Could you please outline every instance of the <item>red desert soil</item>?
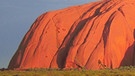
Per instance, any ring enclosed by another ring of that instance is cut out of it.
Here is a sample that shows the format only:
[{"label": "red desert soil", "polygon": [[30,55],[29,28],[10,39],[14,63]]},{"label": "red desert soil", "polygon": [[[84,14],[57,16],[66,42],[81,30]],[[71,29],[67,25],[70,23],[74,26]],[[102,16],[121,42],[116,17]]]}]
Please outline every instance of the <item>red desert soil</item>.
[{"label": "red desert soil", "polygon": [[47,12],[38,17],[34,23],[32,25],[29,30],[26,34],[21,43],[18,49],[13,57],[10,62],[8,68],[11,69],[19,69],[40,68],[83,68],[90,69],[94,70],[104,68],[104,67],[111,68],[117,68],[121,66],[124,66],[135,65],[135,44],[134,40],[135,32],[134,33],[135,25],[135,1],[133,0],[103,0],[105,1],[101,1],[84,4],[82,5],[74,6],[59,10]]}]

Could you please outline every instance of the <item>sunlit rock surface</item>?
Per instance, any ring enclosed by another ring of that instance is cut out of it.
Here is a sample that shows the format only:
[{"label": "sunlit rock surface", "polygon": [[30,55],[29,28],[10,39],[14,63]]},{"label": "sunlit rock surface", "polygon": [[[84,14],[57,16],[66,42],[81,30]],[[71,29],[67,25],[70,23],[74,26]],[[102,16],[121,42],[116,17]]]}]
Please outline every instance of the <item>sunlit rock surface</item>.
[{"label": "sunlit rock surface", "polygon": [[95,2],[82,5],[74,6],[59,10],[47,12],[38,17],[36,21],[34,22],[29,30],[26,34],[21,43],[18,49],[13,57],[10,62],[8,68],[11,69],[19,69],[40,68],[83,68],[95,70],[105,68],[117,68],[121,66],[126,66],[135,65],[135,51],[134,47],[135,45],[134,41],[135,17],[135,1],[133,0],[105,0],[103,1]]}]

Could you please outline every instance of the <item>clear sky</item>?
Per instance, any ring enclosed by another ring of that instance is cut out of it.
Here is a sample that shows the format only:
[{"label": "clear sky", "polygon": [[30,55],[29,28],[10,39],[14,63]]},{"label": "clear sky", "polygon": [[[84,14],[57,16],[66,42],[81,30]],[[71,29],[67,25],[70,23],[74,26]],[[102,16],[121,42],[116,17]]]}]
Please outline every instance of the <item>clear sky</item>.
[{"label": "clear sky", "polygon": [[29,28],[36,18],[43,13],[47,12],[47,11],[59,9],[64,8],[69,6],[82,4],[94,1],[97,1],[95,0],[0,0],[0,68],[7,68],[8,65],[10,60],[16,51],[21,41],[25,34],[29,29]]}]

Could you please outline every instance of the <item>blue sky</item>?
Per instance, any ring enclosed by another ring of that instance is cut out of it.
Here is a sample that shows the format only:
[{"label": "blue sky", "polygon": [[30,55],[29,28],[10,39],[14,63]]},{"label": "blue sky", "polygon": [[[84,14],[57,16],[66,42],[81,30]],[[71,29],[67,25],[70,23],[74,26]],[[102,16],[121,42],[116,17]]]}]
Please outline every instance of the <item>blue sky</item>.
[{"label": "blue sky", "polygon": [[25,34],[29,29],[29,28],[36,18],[43,13],[44,13],[51,10],[55,10],[67,7],[69,6],[82,4],[94,1],[97,1],[95,0],[0,0],[0,68],[7,68],[8,65],[10,60],[16,51],[21,41]]}]

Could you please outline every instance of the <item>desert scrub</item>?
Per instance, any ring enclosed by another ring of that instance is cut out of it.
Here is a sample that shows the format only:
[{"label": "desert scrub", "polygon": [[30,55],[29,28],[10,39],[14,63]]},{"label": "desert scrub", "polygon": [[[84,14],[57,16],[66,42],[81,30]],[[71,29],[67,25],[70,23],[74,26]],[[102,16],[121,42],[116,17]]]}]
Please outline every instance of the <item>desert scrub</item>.
[{"label": "desert scrub", "polygon": [[85,69],[81,70],[73,69],[68,70],[52,69],[30,69],[23,71],[10,70],[0,71],[0,76],[135,76],[135,67],[131,66],[126,66],[128,67],[121,67],[118,69],[111,69],[95,70],[83,70]]}]

